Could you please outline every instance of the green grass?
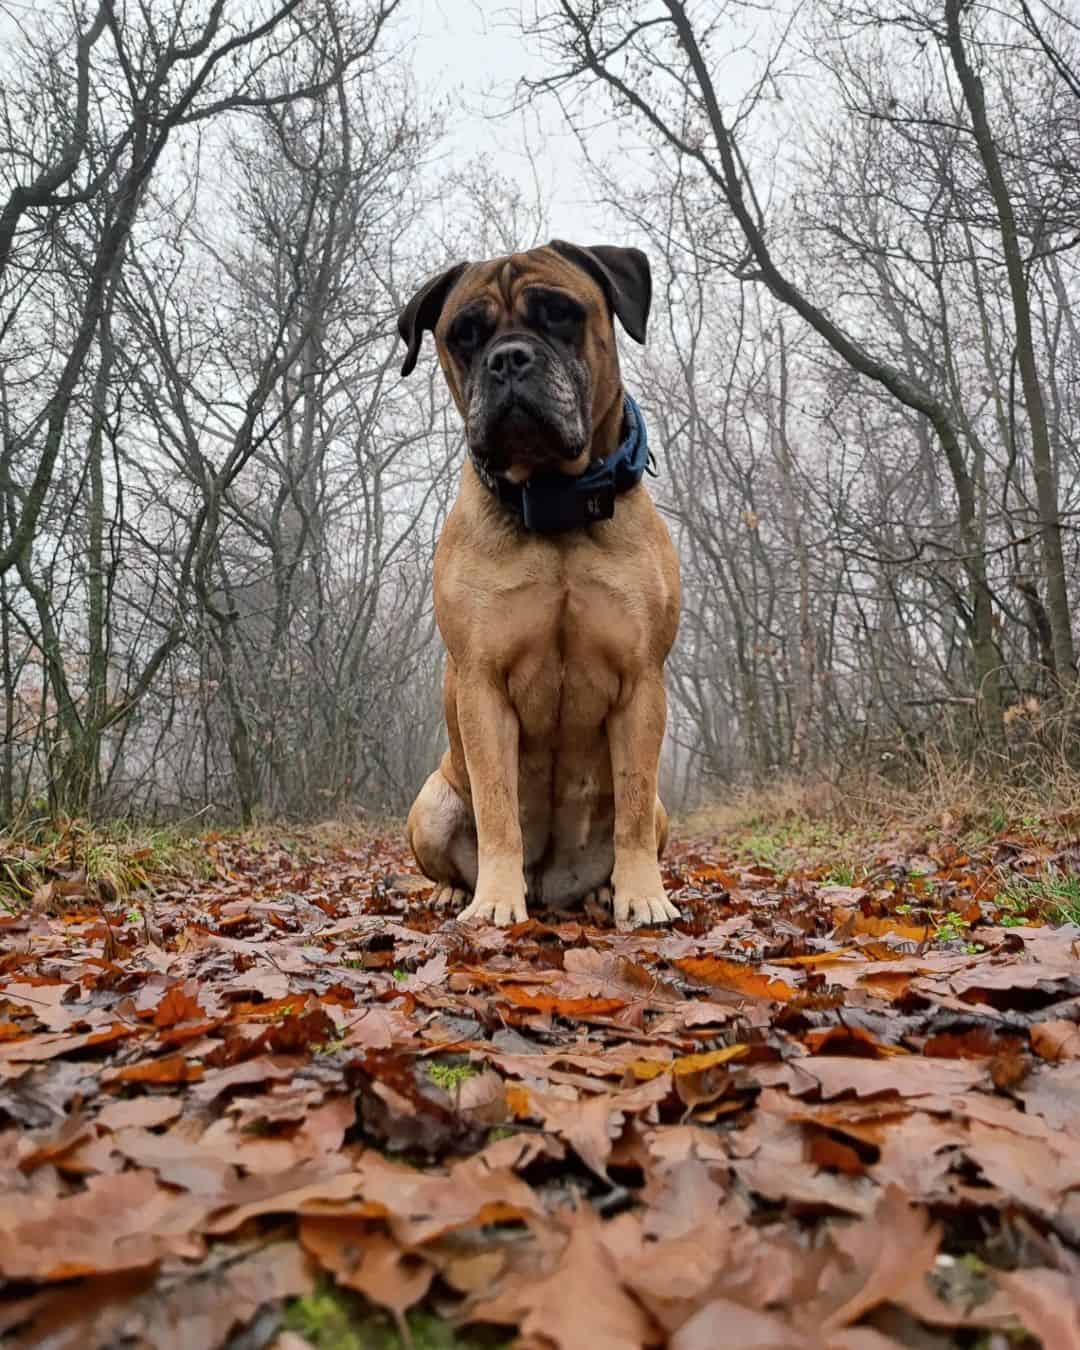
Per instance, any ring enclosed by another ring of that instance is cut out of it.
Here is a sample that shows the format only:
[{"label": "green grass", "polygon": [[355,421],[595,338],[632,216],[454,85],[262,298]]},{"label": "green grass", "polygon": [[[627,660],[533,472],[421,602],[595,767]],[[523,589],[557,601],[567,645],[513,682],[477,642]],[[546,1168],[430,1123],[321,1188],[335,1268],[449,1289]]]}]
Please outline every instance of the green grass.
[{"label": "green grass", "polygon": [[[355,1296],[328,1284],[315,1292],[296,1300],[286,1311],[283,1327],[302,1336],[317,1350],[404,1350],[408,1344],[391,1317]],[[406,1321],[412,1350],[484,1350],[509,1345],[512,1335],[492,1328],[461,1329],[429,1312],[414,1309],[407,1314]]]},{"label": "green grass", "polygon": [[38,823],[23,831],[0,835],[0,904],[12,910],[21,908],[41,885],[65,875],[85,874],[85,894],[91,899],[126,904],[135,891],[153,891],[178,879],[209,879],[215,867],[200,838],[176,828],[140,828],[121,821],[94,827],[78,819],[52,824]]},{"label": "green grass", "polygon": [[479,1071],[475,1066],[466,1062],[451,1063],[436,1061],[429,1061],[426,1066],[428,1077],[448,1094],[453,1095],[463,1082],[477,1075]]},{"label": "green grass", "polygon": [[[944,944],[961,941],[971,925],[959,914],[952,910],[941,913],[938,917],[934,933],[934,941]],[[977,944],[967,943],[964,948],[971,953],[980,949]]]},{"label": "green grass", "polygon": [[787,872],[799,867],[820,867],[831,864],[825,879],[832,884],[852,885],[859,873],[852,857],[857,840],[852,832],[838,827],[828,821],[797,818],[780,824],[769,824],[764,820],[754,821],[745,833],[741,831],[731,840],[737,851],[778,872]]},{"label": "green grass", "polygon": [[8,840],[0,840],[0,905],[11,912],[20,909],[44,878],[32,857],[23,857],[9,851],[10,845]]},{"label": "green grass", "polygon": [[1009,816],[1004,806],[995,804],[988,810],[987,823],[990,832],[994,835],[1000,834],[1007,829],[1009,822]]},{"label": "green grass", "polygon": [[[895,906],[895,913],[918,923],[933,927],[932,941],[945,945],[962,941],[973,925],[955,910],[939,908],[929,904],[920,904],[905,902]],[[969,954],[976,954],[984,950],[982,944],[969,941],[964,943],[963,950]]]},{"label": "green grass", "polygon": [[1080,924],[1080,874],[1048,868],[1036,876],[1012,875],[998,893],[996,900],[1000,916],[999,921],[1005,926],[1016,926],[1023,923],[1025,917],[1033,910],[1042,917],[1054,922]]},{"label": "green grass", "polygon": [[824,876],[823,880],[827,885],[854,886],[863,874],[862,870],[852,862],[844,860],[834,864]]}]

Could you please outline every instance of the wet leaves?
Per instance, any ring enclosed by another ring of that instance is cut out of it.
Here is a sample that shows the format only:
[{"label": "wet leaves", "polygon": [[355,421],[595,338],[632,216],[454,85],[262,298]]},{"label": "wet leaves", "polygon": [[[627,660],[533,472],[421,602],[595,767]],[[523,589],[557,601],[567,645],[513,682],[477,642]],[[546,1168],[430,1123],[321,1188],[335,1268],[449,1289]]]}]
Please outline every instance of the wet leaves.
[{"label": "wet leaves", "polygon": [[993,924],[1001,866],[1045,866],[1046,847],[997,841],[981,859],[946,848],[909,871],[893,857],[862,887],[747,867],[702,843],[674,847],[666,879],[685,917],[670,930],[620,933],[589,916],[537,914],[511,931],[465,929],[429,908],[430,888],[409,876],[401,840],[371,838],[359,846],[291,855],[271,845],[217,841],[217,879],[157,898],[148,924],[135,925],[106,901],[85,910],[41,904],[0,920],[0,1279],[0,1333],[14,1344],[221,1346],[243,1326],[260,1345],[273,1339],[285,1301],[330,1278],[403,1324],[418,1304],[459,1321],[503,1326],[526,1347],[709,1347],[735,1343],[802,1350],[969,1345],[983,1332],[1051,1350],[1080,1348],[1080,935],[1070,926]]}]

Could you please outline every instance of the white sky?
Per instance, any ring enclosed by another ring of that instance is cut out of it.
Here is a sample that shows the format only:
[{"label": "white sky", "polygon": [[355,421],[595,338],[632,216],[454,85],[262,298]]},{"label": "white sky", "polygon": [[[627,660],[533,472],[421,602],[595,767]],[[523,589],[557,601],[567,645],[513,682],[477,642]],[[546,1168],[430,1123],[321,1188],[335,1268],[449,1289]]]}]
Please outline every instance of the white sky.
[{"label": "white sky", "polygon": [[[503,176],[521,182],[527,197],[535,196],[534,176],[539,176],[539,189],[551,235],[587,244],[601,242],[647,245],[647,239],[636,238],[627,220],[599,204],[578,144],[553,96],[545,95],[522,112],[509,112],[519,79],[551,73],[521,35],[519,16],[534,14],[537,0],[406,0],[400,11],[400,34],[413,37],[413,66],[418,87],[430,95],[448,97],[453,106],[444,149],[444,164],[450,169],[481,155]],[[800,0],[770,0],[765,7],[729,5],[713,0],[722,24],[711,47],[724,100],[732,107],[760,73],[761,57]],[[574,117],[588,122],[590,156],[613,165],[630,188],[650,171],[636,118],[613,124],[607,93],[574,85]],[[784,141],[783,129],[766,129],[758,116],[758,133],[777,146]],[[786,114],[774,107],[769,116],[780,120],[795,115],[788,104]]]},{"label": "white sky", "polygon": [[[520,77],[544,74],[545,66],[521,37],[517,16],[533,10],[533,0],[405,0],[394,20],[399,40],[411,47],[416,84],[425,98],[449,100],[451,107],[440,167],[448,171],[480,157],[503,176],[521,182],[527,199],[540,195],[552,235],[582,242],[642,243],[629,237],[625,220],[613,227],[605,210],[598,205],[575,138],[568,130],[554,98],[546,97],[520,113],[508,112]],[[591,153],[598,158],[630,160],[640,143],[626,123],[618,133],[606,119],[606,99],[597,99],[589,112]],[[68,4],[71,0],[0,0],[0,50],[14,37],[15,23]],[[724,72],[730,81],[730,64]]]},{"label": "white sky", "polygon": [[[515,14],[524,7],[523,0],[406,0],[395,19],[401,38],[413,37],[414,70],[418,87],[428,97],[448,96],[454,106],[443,151],[443,164],[449,169],[482,155],[505,176],[524,183],[528,196],[534,196],[534,169],[528,161],[531,148],[553,237],[565,237],[582,242],[599,242],[606,236],[603,213],[592,205],[590,186],[583,172],[577,146],[552,99],[527,113],[498,117],[511,103],[518,78],[543,72],[543,65],[528,49],[516,27]],[[0,50],[15,37],[16,24],[67,5],[68,0],[0,0]],[[614,148],[613,136],[599,133],[596,147]]]},{"label": "white sky", "polygon": [[[547,98],[526,112],[500,116],[510,106],[518,79],[543,73],[543,63],[528,49],[517,28],[515,16],[523,7],[521,0],[408,0],[404,30],[415,33],[414,68],[419,88],[449,96],[461,109],[452,113],[445,153],[448,164],[484,155],[502,175],[522,182],[528,196],[533,194],[534,171],[538,176],[552,235],[585,243],[603,241],[608,231],[602,209],[596,207],[577,144],[553,99]],[[604,152],[616,148],[614,133],[599,127],[594,145]],[[535,171],[529,160],[530,149],[535,159]]]}]

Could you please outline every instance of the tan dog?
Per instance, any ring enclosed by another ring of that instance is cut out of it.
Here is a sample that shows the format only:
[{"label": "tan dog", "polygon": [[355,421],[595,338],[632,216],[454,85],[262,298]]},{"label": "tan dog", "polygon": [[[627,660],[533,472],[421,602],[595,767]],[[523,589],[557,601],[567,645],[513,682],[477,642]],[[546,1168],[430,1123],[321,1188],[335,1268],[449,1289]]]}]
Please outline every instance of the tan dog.
[{"label": "tan dog", "polygon": [[[652,294],[649,264],[638,250],[601,247],[586,249],[556,241],[548,246],[482,263],[457,265],[424,285],[400,316],[399,329],[409,348],[401,373],[413,370],[425,330],[434,331],[440,363],[465,425],[470,456],[435,555],[435,615],[448,652],[443,697],[450,747],[412,806],[407,825],[412,852],[442,899],[472,899],[459,918],[505,924],[526,919],[526,897],[558,906],[613,892],[618,923],[659,923],[679,916],[665,895],[658,860],[667,839],[667,816],[656,792],[666,713],[663,664],[677,633],[680,568],[667,529],[641,483],[622,472],[637,408],[624,400],[612,316],[642,343]],[[588,488],[619,462],[620,491]]]}]

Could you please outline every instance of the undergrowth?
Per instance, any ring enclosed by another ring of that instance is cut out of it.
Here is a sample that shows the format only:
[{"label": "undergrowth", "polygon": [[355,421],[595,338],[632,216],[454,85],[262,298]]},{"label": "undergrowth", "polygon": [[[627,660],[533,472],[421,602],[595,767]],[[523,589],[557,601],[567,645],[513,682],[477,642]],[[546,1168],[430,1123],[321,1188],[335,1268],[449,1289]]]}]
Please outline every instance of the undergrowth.
[{"label": "undergrowth", "polygon": [[466,1062],[452,1063],[436,1061],[429,1061],[426,1067],[427,1074],[434,1083],[452,1096],[463,1082],[478,1075],[479,1071],[476,1066]]},{"label": "undergrowth", "polygon": [[459,1328],[429,1312],[413,1309],[405,1317],[406,1338],[389,1314],[374,1308],[360,1297],[327,1283],[313,1293],[295,1300],[285,1313],[284,1327],[302,1337],[316,1350],[484,1350],[509,1345],[511,1336],[495,1328]]},{"label": "undergrowth", "polygon": [[776,868],[815,861],[836,867],[838,885],[857,868],[859,858],[874,844],[901,836],[913,843],[952,842],[973,848],[982,846],[1005,834],[1063,841],[1080,835],[1080,776],[1067,767],[1038,786],[1017,785],[988,775],[976,766],[932,762],[919,780],[903,786],[872,775],[853,775],[850,783],[782,778],[764,786],[739,788],[684,815],[678,825],[683,834],[718,836],[754,860]]},{"label": "undergrowth", "polygon": [[[780,875],[803,875],[825,885],[872,888],[897,884],[896,865],[903,865],[902,884],[908,899],[896,906],[896,912],[928,927],[933,943],[974,949],[968,931],[977,921],[1007,927],[1080,922],[1080,781],[1065,767],[1055,781],[1028,788],[980,776],[974,767],[946,768],[939,764],[920,787],[897,787],[873,778],[845,791],[833,784],[781,780],[764,788],[739,790],[723,803],[701,807],[678,825],[680,833],[717,842],[746,863],[764,865]],[[969,853],[997,872],[986,898],[993,901],[976,921],[959,913],[938,896],[932,873],[944,847],[954,856]],[[1036,873],[1031,868],[1040,854],[1044,860]]]},{"label": "undergrowth", "polygon": [[1031,912],[1052,921],[1080,925],[1080,874],[1046,867],[1041,873],[1033,876],[1018,874],[1008,877],[995,900],[1004,915],[1000,922],[1006,925],[1023,923]]},{"label": "undergrowth", "polygon": [[[18,828],[0,829],[0,908],[20,910],[50,883],[63,895],[76,899],[81,895],[123,904],[136,894],[145,895],[183,881],[209,880],[222,865],[217,853],[235,845],[250,853],[287,854],[295,863],[309,863],[333,849],[354,846],[372,835],[374,823],[356,820],[324,821],[308,826],[263,822],[248,828],[195,829],[178,826],[152,826],[116,821],[92,824],[78,818],[53,822],[40,818]],[[383,827],[389,832],[402,829],[400,823]]]},{"label": "undergrowth", "polygon": [[83,893],[91,897],[124,903],[136,892],[152,892],[178,880],[205,879],[213,875],[214,865],[199,837],[174,827],[141,827],[122,822],[92,826],[81,820],[66,820],[53,824],[40,821],[17,833],[0,833],[0,904],[9,909],[21,908],[50,883],[73,896]]}]

